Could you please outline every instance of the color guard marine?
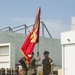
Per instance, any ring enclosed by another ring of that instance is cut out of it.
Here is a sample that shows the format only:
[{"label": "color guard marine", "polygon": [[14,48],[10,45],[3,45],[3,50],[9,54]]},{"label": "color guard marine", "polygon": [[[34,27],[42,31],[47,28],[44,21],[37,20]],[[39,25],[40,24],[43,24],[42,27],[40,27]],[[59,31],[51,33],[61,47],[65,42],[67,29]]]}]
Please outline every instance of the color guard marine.
[{"label": "color guard marine", "polygon": [[22,75],[27,75],[27,69],[28,69],[25,61],[26,61],[25,57],[22,57],[19,61],[20,65],[21,63],[22,69]]}]

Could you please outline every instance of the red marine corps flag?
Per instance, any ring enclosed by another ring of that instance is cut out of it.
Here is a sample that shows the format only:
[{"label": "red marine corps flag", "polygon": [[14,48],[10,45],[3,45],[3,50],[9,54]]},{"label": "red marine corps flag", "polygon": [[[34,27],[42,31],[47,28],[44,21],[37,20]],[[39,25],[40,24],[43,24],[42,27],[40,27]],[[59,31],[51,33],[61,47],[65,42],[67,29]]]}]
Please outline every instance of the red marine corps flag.
[{"label": "red marine corps flag", "polygon": [[41,11],[40,7],[39,7],[36,17],[34,25],[32,30],[27,37],[24,42],[21,48],[21,50],[26,59],[29,65],[31,57],[35,44],[39,42],[39,35],[40,21],[40,9]]}]

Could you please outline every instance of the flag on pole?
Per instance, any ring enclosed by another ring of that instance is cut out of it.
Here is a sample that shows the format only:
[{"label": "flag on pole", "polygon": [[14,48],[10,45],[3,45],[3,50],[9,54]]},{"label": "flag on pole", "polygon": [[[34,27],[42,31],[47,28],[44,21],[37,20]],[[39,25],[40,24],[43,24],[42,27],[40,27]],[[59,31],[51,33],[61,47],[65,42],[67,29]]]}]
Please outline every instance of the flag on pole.
[{"label": "flag on pole", "polygon": [[21,50],[26,59],[29,65],[30,63],[31,57],[35,44],[39,42],[39,35],[40,21],[40,7],[39,7],[36,17],[34,25],[32,30],[28,35],[25,40],[21,48]]}]

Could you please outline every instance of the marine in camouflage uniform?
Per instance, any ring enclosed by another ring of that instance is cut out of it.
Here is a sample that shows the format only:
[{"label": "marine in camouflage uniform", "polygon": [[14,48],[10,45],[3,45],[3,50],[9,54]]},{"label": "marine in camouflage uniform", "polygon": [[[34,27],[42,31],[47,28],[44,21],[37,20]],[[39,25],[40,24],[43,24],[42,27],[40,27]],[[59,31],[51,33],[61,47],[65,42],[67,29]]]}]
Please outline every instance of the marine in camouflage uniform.
[{"label": "marine in camouflage uniform", "polygon": [[52,72],[54,67],[53,60],[52,59],[47,56],[49,56],[49,52],[47,51],[46,51],[43,53],[45,58],[42,60],[43,70],[43,75],[52,75]]},{"label": "marine in camouflage uniform", "polygon": [[30,62],[29,71],[28,69],[27,75],[36,75],[35,63],[36,59],[34,58],[32,58]]},{"label": "marine in camouflage uniform", "polygon": [[31,61],[30,62],[29,69],[27,73],[27,75],[36,75],[36,73],[35,62],[40,60],[39,53],[37,58],[38,59],[34,58],[34,52],[32,52]]},{"label": "marine in camouflage uniform", "polygon": [[25,57],[22,57],[19,61],[20,65],[21,63],[22,69],[22,75],[27,75],[27,68],[26,61]]}]

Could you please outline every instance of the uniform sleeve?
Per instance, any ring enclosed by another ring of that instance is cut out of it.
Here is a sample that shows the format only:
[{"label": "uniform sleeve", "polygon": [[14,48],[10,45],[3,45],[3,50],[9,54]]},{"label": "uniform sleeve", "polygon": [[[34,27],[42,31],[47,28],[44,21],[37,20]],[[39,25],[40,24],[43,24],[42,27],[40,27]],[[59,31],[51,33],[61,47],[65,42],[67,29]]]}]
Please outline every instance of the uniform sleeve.
[{"label": "uniform sleeve", "polygon": [[32,58],[32,60],[31,58],[32,62],[38,61],[35,59],[37,58]]},{"label": "uniform sleeve", "polygon": [[36,61],[37,61],[37,58],[33,59]]},{"label": "uniform sleeve", "polygon": [[54,64],[52,59],[49,59],[49,61],[50,65]]}]

